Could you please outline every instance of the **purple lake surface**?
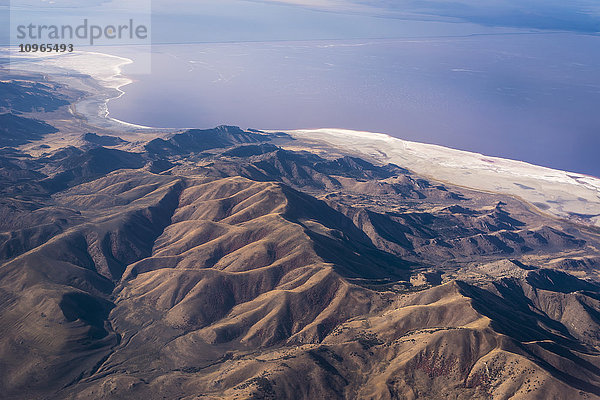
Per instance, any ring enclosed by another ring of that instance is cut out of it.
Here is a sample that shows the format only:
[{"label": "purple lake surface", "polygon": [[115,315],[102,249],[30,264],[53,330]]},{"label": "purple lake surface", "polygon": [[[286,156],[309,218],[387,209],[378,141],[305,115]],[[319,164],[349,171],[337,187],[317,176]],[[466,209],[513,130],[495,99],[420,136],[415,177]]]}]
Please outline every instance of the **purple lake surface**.
[{"label": "purple lake surface", "polygon": [[169,45],[154,45],[151,74],[130,75],[136,82],[125,87],[125,95],[109,103],[111,117],[132,123],[158,127],[190,127],[207,128],[222,124],[261,129],[289,129],[330,127],[383,132],[404,139],[436,144],[568,170],[600,176],[600,165],[597,154],[600,147],[600,51],[600,37],[570,33],[542,33],[538,34],[509,34],[381,40],[356,40]]}]

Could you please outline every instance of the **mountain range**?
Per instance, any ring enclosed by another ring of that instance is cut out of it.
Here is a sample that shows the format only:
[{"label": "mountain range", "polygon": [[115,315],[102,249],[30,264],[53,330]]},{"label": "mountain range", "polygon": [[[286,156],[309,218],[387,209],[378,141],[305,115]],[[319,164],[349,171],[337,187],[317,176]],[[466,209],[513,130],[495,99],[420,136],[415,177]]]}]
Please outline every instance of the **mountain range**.
[{"label": "mountain range", "polygon": [[[62,132],[51,116],[67,106],[45,96],[45,86],[37,87],[48,110],[15,109],[16,99],[6,106],[0,153],[0,389],[6,399],[127,399],[131,398],[346,399],[529,399],[600,398],[600,230],[593,220],[549,213],[519,196],[460,185],[413,171],[412,166],[379,161],[351,150],[312,141],[290,132],[269,132],[225,126],[205,130],[193,129],[140,140],[110,132],[79,131],[68,147],[27,150]],[[30,81],[12,92],[37,90]]]}]

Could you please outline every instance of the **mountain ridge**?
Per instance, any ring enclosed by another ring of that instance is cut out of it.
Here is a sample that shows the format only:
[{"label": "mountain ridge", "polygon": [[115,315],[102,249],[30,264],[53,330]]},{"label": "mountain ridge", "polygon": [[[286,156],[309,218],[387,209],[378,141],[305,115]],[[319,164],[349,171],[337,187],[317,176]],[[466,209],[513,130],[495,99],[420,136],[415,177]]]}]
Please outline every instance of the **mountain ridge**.
[{"label": "mountain ridge", "polygon": [[199,396],[210,398],[560,398],[600,398],[600,278],[597,267],[600,256],[600,234],[591,226],[532,212],[532,205],[511,195],[467,188],[431,179],[397,162],[383,162],[367,152],[374,146],[367,142],[363,153],[292,133],[274,133],[223,126],[207,130],[190,130],[140,141],[111,139],[105,132],[77,136],[70,146],[29,154],[26,147],[4,148],[1,154],[0,226],[0,388],[7,398],[181,398]]}]

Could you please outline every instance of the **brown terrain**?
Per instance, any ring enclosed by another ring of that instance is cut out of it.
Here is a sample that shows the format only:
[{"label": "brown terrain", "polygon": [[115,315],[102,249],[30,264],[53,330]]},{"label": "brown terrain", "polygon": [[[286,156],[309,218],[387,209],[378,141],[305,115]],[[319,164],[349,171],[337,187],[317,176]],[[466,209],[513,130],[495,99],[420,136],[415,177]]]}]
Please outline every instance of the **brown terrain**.
[{"label": "brown terrain", "polygon": [[[377,165],[351,155],[317,152],[288,136],[226,126],[134,141],[68,120],[66,110],[76,94],[38,78],[12,78],[0,88],[1,139],[0,162],[0,392],[5,399],[574,399],[600,399],[600,229],[548,216],[519,198],[456,187],[414,175],[407,166]],[[45,149],[57,136],[70,138],[72,145]]]}]

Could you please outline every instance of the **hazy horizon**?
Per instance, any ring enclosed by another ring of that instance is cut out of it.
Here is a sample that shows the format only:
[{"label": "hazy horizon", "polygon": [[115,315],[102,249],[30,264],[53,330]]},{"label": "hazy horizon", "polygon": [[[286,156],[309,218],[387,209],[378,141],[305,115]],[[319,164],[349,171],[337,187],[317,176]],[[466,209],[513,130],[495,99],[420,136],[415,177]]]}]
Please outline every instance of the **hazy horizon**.
[{"label": "hazy horizon", "polygon": [[[131,75],[135,82],[123,88],[126,95],[109,103],[111,117],[135,124],[162,127],[191,127],[208,128],[222,123],[260,129],[293,129],[330,127],[382,132],[407,140],[430,143],[533,163],[554,168],[600,176],[600,168],[593,154],[600,144],[597,132],[600,127],[600,120],[593,108],[600,100],[600,78],[596,72],[600,66],[600,58],[591,50],[598,44],[598,38],[565,34],[534,34],[403,40],[214,44],[201,44],[185,46],[155,46],[151,75]],[[564,59],[552,56],[562,50],[567,55]]]},{"label": "hazy horizon", "polygon": [[[135,124],[162,127],[208,127],[223,123],[263,129],[287,129],[331,127],[384,132],[404,139],[425,142],[599,176],[600,168],[593,153],[599,146],[600,118],[593,107],[600,101],[600,58],[597,53],[600,25],[600,7],[591,1],[572,2],[495,0],[484,3],[467,0],[452,2],[316,0],[307,3],[294,0],[277,1],[211,0],[196,2],[181,0],[171,3],[152,1],[152,23],[153,61],[151,74],[138,74],[129,66],[123,71],[136,81],[125,87],[125,96],[110,102],[111,117]],[[91,0],[83,3],[64,0],[51,4],[25,0],[11,2],[32,13],[31,5],[48,16],[55,12],[71,15],[110,11],[116,2]],[[131,0],[117,4],[126,11],[149,2]],[[134,58],[112,47],[99,47],[94,50]]]}]

